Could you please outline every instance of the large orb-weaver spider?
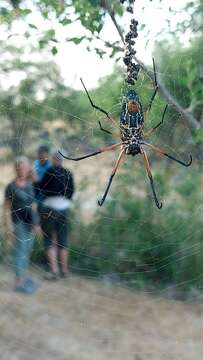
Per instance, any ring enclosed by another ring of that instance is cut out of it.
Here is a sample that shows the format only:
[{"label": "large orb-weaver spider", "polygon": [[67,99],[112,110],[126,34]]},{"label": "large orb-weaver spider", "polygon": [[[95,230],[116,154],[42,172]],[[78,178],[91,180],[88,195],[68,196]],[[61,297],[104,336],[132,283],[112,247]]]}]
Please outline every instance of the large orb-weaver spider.
[{"label": "large orb-weaver spider", "polygon": [[[96,151],[80,157],[74,158],[63,155],[59,150],[59,152],[64,158],[75,161],[79,161],[91,157],[95,156],[104,152],[113,150],[119,148],[121,150],[115,165],[110,176],[106,189],[102,198],[98,203],[101,207],[104,202],[109,191],[113,179],[116,173],[122,158],[126,155],[130,155],[134,156],[142,153],[146,170],[149,178],[152,191],[155,202],[158,209],[162,209],[162,203],[160,203],[157,197],[149,162],[148,157],[144,149],[147,146],[156,152],[165,156],[172,160],[173,160],[186,167],[190,166],[192,162],[192,157],[190,154],[190,159],[188,163],[185,163],[168,154],[159,148],[145,141],[143,135],[144,119],[150,110],[158,90],[155,63],[153,58],[154,82],[154,91],[149,102],[147,109],[143,112],[141,101],[140,103],[139,96],[135,90],[129,90],[124,99],[122,105],[122,109],[120,117],[120,132],[121,142],[113,145],[107,146]],[[82,84],[92,107],[105,114],[108,119],[117,127],[117,124],[107,111],[94,104],[86,88],[82,79],[81,80]],[[148,135],[155,131],[163,122],[168,105],[166,105],[160,122],[148,132]],[[100,130],[110,134],[113,134],[102,127],[101,122],[99,122]]]}]

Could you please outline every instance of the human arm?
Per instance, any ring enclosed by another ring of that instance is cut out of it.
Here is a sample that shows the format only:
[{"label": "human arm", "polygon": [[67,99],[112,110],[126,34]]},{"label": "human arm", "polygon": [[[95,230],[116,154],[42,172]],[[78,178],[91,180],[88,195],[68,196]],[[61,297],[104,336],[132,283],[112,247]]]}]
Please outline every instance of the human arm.
[{"label": "human arm", "polygon": [[30,173],[30,181],[34,183],[38,182],[39,181],[38,166],[38,160],[35,160],[32,167],[31,166]]},{"label": "human arm", "polygon": [[35,193],[38,195],[40,193],[41,193],[46,196],[46,192],[49,191],[50,184],[51,180],[52,182],[53,176],[51,168],[50,169],[46,171],[41,180],[39,181],[34,182]]},{"label": "human arm", "polygon": [[33,227],[33,231],[35,235],[35,236],[40,237],[42,236],[42,230],[40,224],[40,216],[37,210],[37,205],[38,204],[34,203],[32,205],[32,215]]},{"label": "human arm", "polygon": [[35,172],[34,168],[30,168],[29,175],[28,179],[33,183],[36,183],[38,181],[38,177],[36,171]]},{"label": "human arm", "polygon": [[66,180],[65,193],[65,197],[69,199],[71,199],[74,193],[75,189],[74,180],[73,176],[71,172],[66,170]]},{"label": "human arm", "polygon": [[4,231],[6,240],[11,240],[12,238],[13,233],[13,229],[11,217],[11,202],[10,200],[6,198],[3,205],[3,209]]}]

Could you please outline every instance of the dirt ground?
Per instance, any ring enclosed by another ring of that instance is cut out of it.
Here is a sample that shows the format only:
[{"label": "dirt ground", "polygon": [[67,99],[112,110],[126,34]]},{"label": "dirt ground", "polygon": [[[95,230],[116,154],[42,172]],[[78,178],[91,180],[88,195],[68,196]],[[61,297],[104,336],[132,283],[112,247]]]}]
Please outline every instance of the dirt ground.
[{"label": "dirt ground", "polygon": [[22,296],[12,291],[12,273],[5,268],[0,268],[0,360],[56,360],[124,360],[203,360],[203,304],[188,304],[156,297],[152,297],[143,293],[137,293],[128,290],[72,275],[69,279],[54,283],[49,283],[41,279],[41,288],[34,296]]}]

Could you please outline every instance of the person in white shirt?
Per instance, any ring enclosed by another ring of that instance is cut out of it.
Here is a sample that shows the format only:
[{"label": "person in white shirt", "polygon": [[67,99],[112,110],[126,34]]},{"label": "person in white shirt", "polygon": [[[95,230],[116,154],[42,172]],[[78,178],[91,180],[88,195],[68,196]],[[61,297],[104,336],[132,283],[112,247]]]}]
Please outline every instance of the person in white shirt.
[{"label": "person in white shirt", "polygon": [[[50,268],[48,279],[53,280],[57,280],[60,273],[62,277],[66,277],[68,273],[68,252],[67,248],[68,234],[68,214],[70,206],[70,201],[74,192],[74,182],[72,173],[62,166],[62,157],[57,150],[52,153],[52,166],[45,173],[41,181],[36,184],[35,185],[42,196],[43,200],[40,215],[45,249]],[[56,245],[53,241],[56,240]]]}]

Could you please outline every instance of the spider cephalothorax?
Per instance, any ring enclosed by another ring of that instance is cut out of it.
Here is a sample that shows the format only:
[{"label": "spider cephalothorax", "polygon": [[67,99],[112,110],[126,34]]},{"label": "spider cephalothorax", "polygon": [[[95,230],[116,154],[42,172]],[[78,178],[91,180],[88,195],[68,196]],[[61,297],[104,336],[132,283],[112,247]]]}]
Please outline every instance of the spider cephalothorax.
[{"label": "spider cephalothorax", "polygon": [[[143,111],[141,101],[140,103],[139,97],[135,90],[129,90],[123,99],[119,125],[121,142],[99,149],[96,151],[86,155],[77,158],[73,158],[62,155],[69,160],[79,161],[99,154],[105,152],[120,148],[120,153],[110,176],[106,189],[102,198],[98,203],[101,207],[105,200],[114,177],[121,161],[125,155],[130,155],[134,156],[141,153],[143,156],[144,162],[149,179],[154,199],[157,207],[161,210],[162,204],[158,200],[155,189],[153,179],[147,154],[145,150],[146,146],[158,153],[167,157],[172,160],[173,160],[186,167],[190,166],[192,162],[192,157],[190,156],[189,162],[185,163],[166,153],[159,148],[145,141],[143,129],[144,125],[144,114],[146,115],[150,110],[158,89],[156,77],[155,64],[153,59],[154,71],[154,86],[155,88],[148,105],[145,111]],[[81,78],[81,80],[84,88],[92,107],[103,113],[113,124],[116,128],[118,126],[117,122],[113,119],[107,111],[94,104]],[[157,129],[163,122],[167,107],[166,105],[160,122],[156,126],[151,129],[149,133],[151,133]],[[100,130],[112,135],[110,131],[103,128],[99,121]]]}]

